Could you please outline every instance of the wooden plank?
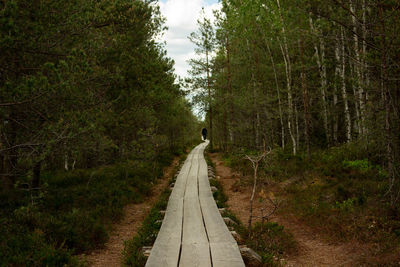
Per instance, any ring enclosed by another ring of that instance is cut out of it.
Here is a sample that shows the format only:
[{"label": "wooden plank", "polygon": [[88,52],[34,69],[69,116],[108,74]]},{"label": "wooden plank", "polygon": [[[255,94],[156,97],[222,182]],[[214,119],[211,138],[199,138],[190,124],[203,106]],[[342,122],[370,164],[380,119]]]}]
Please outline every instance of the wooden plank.
[{"label": "wooden plank", "polygon": [[199,196],[200,198],[205,197],[212,197],[212,194],[208,178],[208,173],[206,161],[205,162],[204,156],[199,158],[199,172],[198,176],[199,182]]},{"label": "wooden plank", "polygon": [[210,243],[212,259],[213,263],[213,267],[245,267],[245,265],[241,256],[240,251],[236,243],[214,243]]},{"label": "wooden plank", "polygon": [[208,177],[207,165],[204,159],[203,151],[209,142],[204,142],[191,151],[186,160],[178,176],[173,190],[171,194],[166,212],[161,228],[146,265],[147,267],[170,266],[181,266],[185,267],[200,266],[208,267],[212,266],[217,267],[243,267],[244,265],[236,242],[231,235],[220,214],[211,192]]},{"label": "wooden plank", "polygon": [[227,243],[236,243],[235,239],[232,236],[229,230],[224,222],[223,218],[222,218],[213,198],[211,197],[207,198],[203,196],[200,200],[201,208],[203,213],[203,217],[207,231],[210,243],[216,243],[220,242]]},{"label": "wooden plank", "polygon": [[191,166],[194,154],[193,150],[188,156],[178,175],[173,189],[170,198],[178,197],[179,198],[183,198],[186,186],[186,182]]},{"label": "wooden plank", "polygon": [[148,259],[146,263],[146,267],[172,266],[174,267],[178,266],[178,264],[180,253],[182,232],[183,212],[183,198],[186,185],[186,181],[192,162],[194,154],[193,150],[188,156],[178,176],[168,202],[166,213],[161,227]]},{"label": "wooden plank", "polygon": [[194,243],[190,244],[182,244],[182,252],[180,261],[179,266],[182,267],[211,267],[210,251],[209,247],[209,243],[208,242],[206,243],[202,243],[198,244]]},{"label": "wooden plank", "polygon": [[146,267],[160,267],[158,266],[176,267],[178,264],[180,251],[181,241],[182,222],[183,212],[183,198],[170,198],[165,216],[162,225],[152,249],[149,257],[146,263]]},{"label": "wooden plank", "polygon": [[[182,246],[181,257],[179,265],[184,267],[197,266],[211,267],[210,253],[208,240],[203,221],[198,195],[198,181],[199,153],[202,152],[197,149],[193,158],[192,165],[188,176],[187,181],[184,199],[183,231],[182,240]],[[196,147],[200,148],[201,146]]]},{"label": "wooden plank", "polygon": [[208,176],[207,164],[206,163],[203,154],[199,158],[199,195],[203,218],[208,236],[210,247],[212,262],[214,267],[234,267],[238,266],[243,267],[245,266],[236,242],[223,220],[211,192]]}]

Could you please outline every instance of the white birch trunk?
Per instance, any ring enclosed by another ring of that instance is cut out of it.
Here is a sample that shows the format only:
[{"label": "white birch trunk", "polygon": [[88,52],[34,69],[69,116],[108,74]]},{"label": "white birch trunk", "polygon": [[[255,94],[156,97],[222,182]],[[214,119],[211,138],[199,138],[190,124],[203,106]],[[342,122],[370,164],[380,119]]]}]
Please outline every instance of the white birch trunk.
[{"label": "white birch trunk", "polygon": [[345,75],[346,66],[345,55],[345,47],[344,30],[342,26],[341,28],[341,47],[342,45],[341,54],[341,72],[340,74],[341,78],[342,90],[342,94],[344,105],[344,109],[346,125],[346,137],[348,143],[352,140],[351,121],[350,113],[349,109],[347,93]]},{"label": "white birch trunk", "polygon": [[[363,15],[362,20],[363,18],[362,33],[363,39],[362,43],[363,51],[362,49],[363,57],[362,61],[363,71],[363,79],[365,87],[365,100],[365,105],[367,105],[368,101],[368,90],[370,85],[369,70],[368,65],[366,60],[367,52],[367,45],[366,41],[367,35],[366,22],[367,24],[366,17],[367,15],[366,0],[363,0],[362,5],[362,9]],[[364,134],[368,134],[367,124],[366,126],[365,124],[365,120],[364,123]],[[367,114],[364,114],[364,120],[368,119],[366,118]]]},{"label": "white birch trunk", "polygon": [[338,83],[340,75],[340,50],[338,42],[336,42],[335,45],[335,57],[336,61],[335,68],[335,79],[333,96],[334,114],[333,119],[334,117],[333,134],[333,138],[335,145],[338,143],[338,121],[339,119],[337,106],[338,102]]},{"label": "white birch trunk", "polygon": [[297,149],[296,139],[294,135],[293,124],[293,101],[291,85],[291,78],[288,60],[287,61],[286,55],[281,43],[280,42],[280,46],[282,54],[284,59],[286,75],[288,94],[288,128],[290,136],[292,141],[293,147],[293,154],[296,155],[297,151],[296,147]]},{"label": "white birch trunk", "polygon": [[268,42],[266,44],[270,58],[273,69],[276,87],[278,100],[278,105],[279,113],[281,128],[281,141],[282,147],[284,150],[285,146],[285,129],[283,120],[283,116],[281,104],[280,93],[279,85],[277,75],[277,73],[274,60]]},{"label": "white birch trunk", "polygon": [[68,161],[68,154],[69,153],[65,152],[64,157],[64,167],[65,171],[68,171],[69,170]]},{"label": "white birch trunk", "polygon": [[283,44],[283,47],[281,43],[280,44],[280,45],[285,64],[285,68],[287,81],[288,97],[289,114],[288,119],[288,128],[291,138],[293,146],[293,154],[296,155],[297,153],[297,144],[296,139],[293,128],[293,101],[291,83],[291,64],[290,59],[287,42],[286,33],[285,29],[284,22],[281,10],[280,1],[276,0],[277,2],[278,7],[280,15],[280,19],[282,24]]},{"label": "white birch trunk", "polygon": [[365,134],[364,133],[365,121],[365,108],[364,93],[362,75],[362,65],[359,47],[359,39],[357,33],[357,19],[355,15],[355,10],[353,0],[349,0],[350,10],[352,14],[353,31],[354,49],[355,58],[354,69],[356,74],[357,80],[357,85],[355,89],[355,93],[356,101],[358,101],[359,109],[359,130],[361,135]]},{"label": "white birch trunk", "polygon": [[327,86],[327,77],[325,59],[325,43],[320,33],[316,31],[314,26],[313,21],[311,16],[309,16],[310,26],[312,33],[318,35],[319,42],[320,48],[318,46],[315,42],[314,45],[315,55],[319,71],[320,76],[321,90],[321,97],[323,109],[323,116],[324,128],[328,145],[330,144],[330,137],[328,109],[327,98],[326,94]]}]

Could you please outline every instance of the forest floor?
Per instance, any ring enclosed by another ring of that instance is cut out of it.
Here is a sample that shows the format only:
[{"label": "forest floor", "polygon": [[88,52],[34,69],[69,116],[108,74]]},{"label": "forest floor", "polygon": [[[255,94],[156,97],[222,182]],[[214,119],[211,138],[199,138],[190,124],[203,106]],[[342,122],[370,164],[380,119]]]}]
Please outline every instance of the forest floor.
[{"label": "forest floor", "polygon": [[[279,223],[281,225],[292,234],[297,244],[298,248],[295,253],[285,255],[282,261],[287,266],[355,266],[368,253],[368,247],[355,241],[354,242],[340,243],[332,241],[327,238],[323,234],[312,228],[294,216],[281,211],[271,216],[270,221]],[[239,174],[233,172],[229,167],[225,166],[221,159],[221,155],[217,153],[213,153],[209,155],[216,166],[216,172],[217,178],[221,184],[228,199],[227,203],[229,208],[242,223],[247,223],[249,214],[249,203],[251,195],[251,187],[240,185],[239,180]],[[268,190],[264,189],[265,191],[273,193],[282,197],[282,188],[288,184],[287,183],[276,184],[269,186]],[[253,211],[255,216],[261,216],[261,209],[267,205],[260,202],[255,199],[253,206]],[[260,219],[253,219],[256,221]]]},{"label": "forest floor", "polygon": [[173,174],[175,168],[179,163],[179,157],[176,157],[170,166],[164,169],[164,173],[162,178],[158,182],[152,189],[151,195],[143,202],[139,204],[133,204],[127,205],[124,209],[124,215],[120,222],[114,225],[108,241],[103,248],[93,251],[88,255],[86,257],[89,266],[95,267],[110,266],[120,266],[122,259],[122,252],[124,248],[124,242],[133,238],[136,234],[142,224],[143,221],[150,211],[152,207],[158,199],[160,195],[164,190]]}]

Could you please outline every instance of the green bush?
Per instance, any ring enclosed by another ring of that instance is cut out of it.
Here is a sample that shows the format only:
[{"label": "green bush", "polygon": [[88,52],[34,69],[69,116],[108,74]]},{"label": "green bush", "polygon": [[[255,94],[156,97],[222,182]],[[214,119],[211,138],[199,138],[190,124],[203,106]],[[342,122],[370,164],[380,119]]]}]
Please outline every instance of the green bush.
[{"label": "green bush", "polygon": [[138,203],[143,201],[150,192],[152,184],[162,171],[162,167],[169,163],[170,156],[166,154],[159,157],[162,162],[148,162],[130,161],[125,163],[102,167],[95,169],[43,173],[42,178],[43,185],[40,192],[30,192],[19,185],[13,189],[0,191],[0,226],[0,262],[6,266],[12,265],[43,266],[62,266],[66,264],[70,266],[79,265],[78,261],[73,255],[102,246],[107,240],[112,223],[122,217],[124,206],[129,203]]},{"label": "green bush", "polygon": [[297,245],[293,237],[289,232],[285,231],[284,227],[274,222],[268,222],[263,224],[257,223],[253,226],[252,233],[251,237],[247,239],[246,244],[254,249],[259,253],[263,260],[265,264],[273,265],[273,256],[280,257],[284,254],[296,250]]},{"label": "green bush", "polygon": [[346,168],[358,170],[363,173],[365,173],[371,170],[372,170],[372,166],[368,160],[369,159],[364,159],[362,160],[354,160],[352,161],[344,160],[343,163],[344,168]]},{"label": "green bush", "polygon": [[143,246],[150,246],[154,243],[161,225],[158,221],[162,220],[162,216],[160,211],[166,209],[168,203],[168,199],[171,191],[167,188],[162,194],[159,199],[157,203],[153,206],[148,216],[144,220],[142,225],[137,234],[133,239],[126,242],[123,253],[123,265],[126,266],[140,267],[144,266],[146,262],[146,258],[142,254],[141,250]]},{"label": "green bush", "polygon": [[342,212],[354,212],[355,208],[355,204],[357,200],[356,198],[350,198],[346,200],[345,200],[342,202],[336,202],[335,207],[337,208]]}]

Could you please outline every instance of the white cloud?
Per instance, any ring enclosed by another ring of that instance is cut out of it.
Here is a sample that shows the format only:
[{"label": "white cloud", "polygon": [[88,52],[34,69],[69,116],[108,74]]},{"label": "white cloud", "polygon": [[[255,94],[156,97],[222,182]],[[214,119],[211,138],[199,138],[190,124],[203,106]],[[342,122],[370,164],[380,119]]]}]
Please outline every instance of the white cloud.
[{"label": "white cloud", "polygon": [[220,9],[221,5],[217,1],[195,0],[164,0],[159,3],[161,12],[166,18],[166,26],[170,29],[164,34],[163,39],[166,43],[166,47],[168,54],[175,62],[175,70],[176,74],[182,77],[187,77],[187,71],[190,67],[187,61],[195,56],[194,51],[194,46],[187,37],[193,32],[197,30],[197,21],[199,18],[202,7],[204,7],[206,16],[213,21],[214,18],[212,10]]}]

